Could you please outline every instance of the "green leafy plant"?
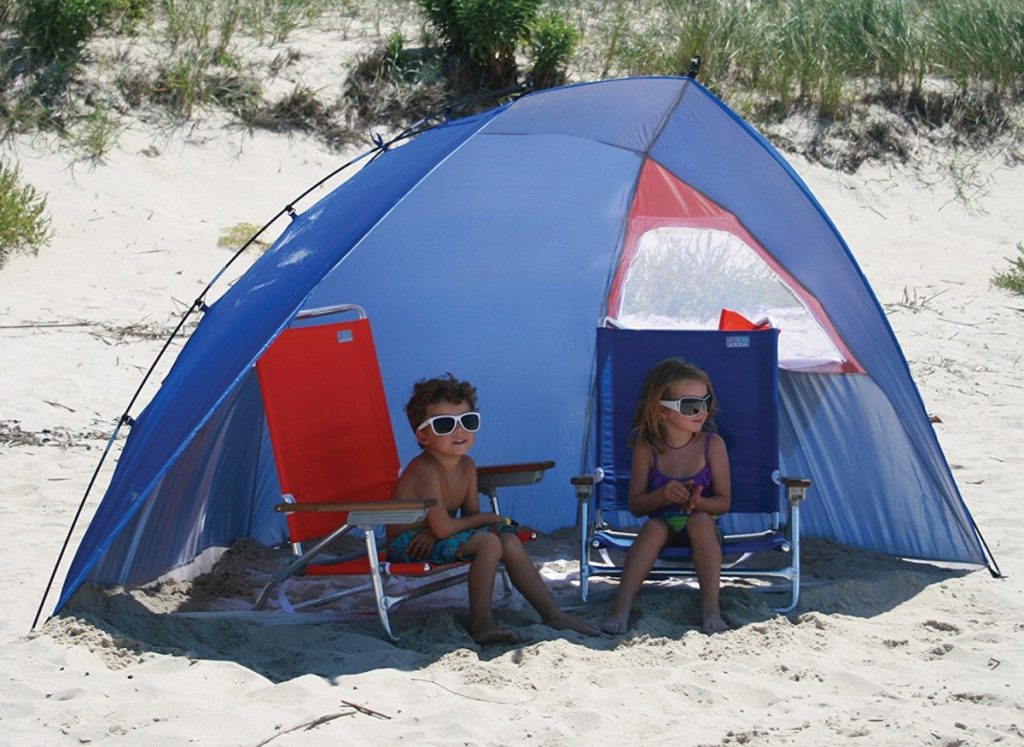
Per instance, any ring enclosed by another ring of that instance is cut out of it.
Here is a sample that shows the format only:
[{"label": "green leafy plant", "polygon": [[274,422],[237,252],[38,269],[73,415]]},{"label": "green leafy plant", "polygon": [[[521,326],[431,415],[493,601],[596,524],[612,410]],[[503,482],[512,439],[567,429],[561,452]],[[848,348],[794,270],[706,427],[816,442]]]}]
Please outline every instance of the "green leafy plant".
[{"label": "green leafy plant", "polygon": [[517,76],[515,53],[519,44],[528,41],[542,0],[416,0],[430,24],[444,41],[449,50],[462,62],[468,75],[478,77],[484,86],[500,88],[515,83]]},{"label": "green leafy plant", "polygon": [[539,18],[533,29],[530,44],[534,63],[529,71],[535,88],[546,88],[563,84],[566,80],[566,69],[580,34],[560,15],[551,12]]},{"label": "green leafy plant", "polygon": [[46,214],[46,204],[45,197],[39,194],[33,186],[21,182],[20,168],[12,167],[0,162],[0,267],[4,264],[9,255],[15,252],[37,253],[39,248],[48,243],[52,235],[49,218]]},{"label": "green leafy plant", "polygon": [[72,60],[78,57],[84,45],[98,29],[112,20],[119,17],[138,18],[148,9],[152,0],[26,0],[21,10],[18,25],[18,31],[25,49],[36,62],[44,64],[53,60]]},{"label": "green leafy plant", "polygon": [[1024,242],[1017,242],[1018,257],[1015,259],[1006,259],[1010,264],[1010,268],[1003,272],[997,273],[992,280],[993,285],[1018,295],[1024,295]]}]

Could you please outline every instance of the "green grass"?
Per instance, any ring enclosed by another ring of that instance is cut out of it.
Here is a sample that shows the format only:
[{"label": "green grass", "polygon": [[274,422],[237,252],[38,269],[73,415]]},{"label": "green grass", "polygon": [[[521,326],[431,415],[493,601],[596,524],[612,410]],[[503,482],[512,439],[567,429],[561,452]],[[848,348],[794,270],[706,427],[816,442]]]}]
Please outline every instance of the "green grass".
[{"label": "green grass", "polygon": [[[248,222],[242,222],[223,229],[217,241],[217,247],[233,250],[237,250],[243,246],[259,232],[261,226]],[[259,239],[252,241],[260,251],[265,251],[269,246],[269,242]]]},{"label": "green grass", "polygon": [[98,105],[69,129],[68,139],[71,145],[87,159],[94,161],[101,161],[115,144],[118,138],[125,127],[117,113],[105,106]]},{"label": "green grass", "polygon": [[[1024,2],[1017,0],[315,0],[0,0],[0,29],[7,43],[0,57],[0,136],[37,129],[55,130],[85,152],[101,156],[117,138],[116,115],[98,110],[93,101],[120,114],[142,106],[162,108],[176,120],[188,120],[207,107],[219,107],[250,127],[321,129],[327,142],[342,143],[346,129],[401,125],[439,107],[475,97],[476,87],[532,77],[539,85],[557,84],[564,79],[590,80],[617,75],[683,75],[696,53],[704,59],[700,80],[760,129],[767,129],[795,114],[817,117],[820,130],[848,140],[859,152],[845,155],[835,165],[851,169],[890,146],[903,158],[914,140],[934,133],[958,146],[982,147],[1006,135],[1024,151],[1020,112],[1024,99]],[[253,46],[274,47],[309,25],[341,35],[378,33],[381,45],[356,62],[346,84],[339,69],[338,86],[311,91],[299,80],[292,96],[269,102],[260,80],[278,75],[281,63],[255,62]],[[130,47],[135,34],[160,50],[152,61],[115,64],[118,101],[109,99],[84,70],[96,61],[95,36]],[[452,53],[470,58],[490,76],[466,76],[452,60]],[[879,108],[890,113],[889,134],[865,111]]]},{"label": "green grass", "polygon": [[46,213],[46,204],[45,197],[41,195],[30,185],[22,183],[20,169],[0,162],[0,267],[4,264],[10,255],[17,252],[36,254],[40,248],[48,243],[52,235],[49,218]]},{"label": "green grass", "polygon": [[1010,265],[1010,268],[1002,272],[997,273],[992,280],[993,285],[1018,295],[1024,295],[1024,242],[1018,242],[1017,247],[1018,255],[1016,259],[1007,259]]},{"label": "green grass", "polygon": [[921,94],[926,77],[952,82],[963,92],[977,88],[1019,103],[1024,92],[1024,4],[1018,0],[786,0],[751,2],[742,0],[549,0],[548,5],[577,22],[583,48],[574,62],[596,76],[612,74],[681,74],[695,53],[705,60],[700,80],[725,98],[757,101],[758,106],[746,108],[755,119],[768,119],[806,110],[828,119],[843,116],[864,98],[866,91],[883,92],[885,99],[905,105]]}]

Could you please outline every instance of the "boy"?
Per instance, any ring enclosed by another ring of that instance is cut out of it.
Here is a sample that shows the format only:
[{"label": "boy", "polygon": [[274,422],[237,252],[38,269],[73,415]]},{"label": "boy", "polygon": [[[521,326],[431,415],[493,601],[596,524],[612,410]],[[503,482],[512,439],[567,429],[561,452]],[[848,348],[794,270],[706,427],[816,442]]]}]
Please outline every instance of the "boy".
[{"label": "boy", "polygon": [[540,615],[544,624],[556,629],[569,629],[595,636],[598,629],[560,610],[508,521],[497,513],[480,513],[475,462],[468,456],[480,424],[475,387],[448,374],[444,377],[416,382],[405,412],[423,453],[406,465],[392,496],[400,500],[436,498],[438,502],[428,510],[425,522],[389,527],[388,558],[394,562],[429,560],[437,564],[471,559],[468,581],[471,635],[477,643],[517,643],[519,638],[513,631],[493,623],[491,600],[498,563],[504,562],[511,581]]}]

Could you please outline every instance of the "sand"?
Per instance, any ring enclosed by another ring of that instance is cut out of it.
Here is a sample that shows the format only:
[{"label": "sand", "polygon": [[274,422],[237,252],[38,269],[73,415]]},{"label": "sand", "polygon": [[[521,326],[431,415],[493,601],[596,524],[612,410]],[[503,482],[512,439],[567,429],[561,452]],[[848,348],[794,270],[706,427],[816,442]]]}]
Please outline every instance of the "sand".
[{"label": "sand", "polygon": [[[188,131],[129,130],[104,164],[84,164],[38,137],[6,145],[3,156],[20,162],[25,179],[47,194],[56,239],[36,257],[16,256],[0,272],[0,515],[6,535],[0,630],[0,744],[286,745],[291,744],[575,744],[584,742],[787,745],[1024,744],[1024,550],[1018,529],[1024,406],[1024,300],[989,286],[1024,236],[1024,168],[977,154],[970,200],[958,200],[945,168],[952,154],[934,153],[906,166],[868,164],[852,175],[791,159],[851,246],[896,331],[967,504],[1007,577],[911,563],[811,540],[805,550],[808,584],[797,612],[773,615],[764,596],[731,587],[723,592],[723,610],[735,629],[710,637],[699,633],[695,595],[683,588],[653,589],[642,594],[628,635],[593,638],[552,632],[516,597],[497,616],[526,638],[517,646],[479,647],[466,635],[461,595],[417,603],[396,619],[401,642],[389,643],[371,618],[296,625],[276,614],[263,622],[209,615],[209,610],[238,610],[275,561],[274,552],[243,544],[198,583],[171,582],[149,590],[84,590],[62,616],[28,632],[49,573],[109,432],[178,316],[231,254],[215,244],[222,230],[243,221],[260,224],[311,183],[348,158],[306,138],[247,133],[208,122]],[[561,602],[577,604],[571,529],[548,535],[531,550]],[[597,586],[594,601],[576,611],[594,624],[608,615],[611,587]],[[106,469],[78,527],[81,534],[110,474]],[[167,360],[142,395],[146,401]]]}]

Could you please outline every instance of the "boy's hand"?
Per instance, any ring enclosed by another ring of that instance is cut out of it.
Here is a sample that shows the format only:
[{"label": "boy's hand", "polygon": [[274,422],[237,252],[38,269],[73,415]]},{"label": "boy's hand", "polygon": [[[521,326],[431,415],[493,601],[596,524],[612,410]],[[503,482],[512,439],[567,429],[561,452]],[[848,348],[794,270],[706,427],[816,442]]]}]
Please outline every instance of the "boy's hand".
[{"label": "boy's hand", "polygon": [[406,555],[414,560],[424,560],[429,556],[438,539],[429,527],[424,527],[420,532],[416,534],[410,542],[406,550]]}]

